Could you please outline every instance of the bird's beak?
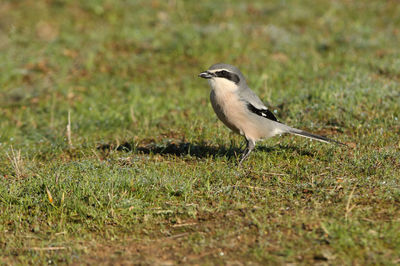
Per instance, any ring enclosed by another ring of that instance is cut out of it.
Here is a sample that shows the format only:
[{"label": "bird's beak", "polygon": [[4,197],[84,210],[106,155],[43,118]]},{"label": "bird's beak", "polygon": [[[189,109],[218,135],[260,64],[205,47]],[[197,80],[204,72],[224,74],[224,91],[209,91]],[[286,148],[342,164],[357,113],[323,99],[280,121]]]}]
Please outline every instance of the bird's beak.
[{"label": "bird's beak", "polygon": [[205,72],[201,72],[198,76],[202,78],[209,79],[213,77],[213,74],[208,71],[203,71]]}]

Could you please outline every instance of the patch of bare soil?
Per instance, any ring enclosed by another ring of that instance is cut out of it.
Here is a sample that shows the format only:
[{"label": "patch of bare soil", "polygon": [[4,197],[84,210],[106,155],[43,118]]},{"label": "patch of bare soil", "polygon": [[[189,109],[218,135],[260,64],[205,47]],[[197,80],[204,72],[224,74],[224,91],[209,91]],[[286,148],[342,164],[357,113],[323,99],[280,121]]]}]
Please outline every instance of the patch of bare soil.
[{"label": "patch of bare soil", "polygon": [[173,224],[170,224],[162,229],[158,228],[153,230],[154,232],[159,231],[158,235],[147,232],[140,236],[131,237],[127,237],[123,240],[113,241],[106,243],[96,243],[87,245],[87,252],[79,257],[72,265],[79,265],[84,264],[93,265],[97,264],[106,265],[166,265],[210,263],[227,263],[230,265],[246,265],[251,262],[245,258],[249,256],[246,253],[250,247],[256,244],[257,240],[255,225],[248,221],[244,216],[229,214],[199,216],[197,219],[183,220]]}]

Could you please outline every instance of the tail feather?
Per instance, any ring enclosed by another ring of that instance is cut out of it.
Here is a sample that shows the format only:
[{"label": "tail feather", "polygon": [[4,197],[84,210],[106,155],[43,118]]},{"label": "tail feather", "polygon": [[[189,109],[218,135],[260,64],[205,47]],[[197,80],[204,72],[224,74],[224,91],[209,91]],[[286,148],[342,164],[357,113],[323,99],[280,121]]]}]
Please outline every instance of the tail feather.
[{"label": "tail feather", "polygon": [[290,133],[296,135],[302,136],[308,138],[317,140],[321,142],[328,143],[332,143],[340,145],[347,146],[346,144],[331,139],[326,137],[314,134],[301,130],[293,128],[291,128],[287,131]]}]

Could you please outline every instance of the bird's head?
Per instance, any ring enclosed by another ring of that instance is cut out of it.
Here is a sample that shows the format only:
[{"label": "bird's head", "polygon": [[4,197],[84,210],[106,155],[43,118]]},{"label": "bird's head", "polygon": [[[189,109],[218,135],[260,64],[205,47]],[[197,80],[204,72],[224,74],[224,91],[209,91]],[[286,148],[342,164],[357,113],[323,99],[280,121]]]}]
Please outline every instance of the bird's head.
[{"label": "bird's head", "polygon": [[246,84],[245,78],[238,68],[228,64],[219,63],[213,65],[207,70],[200,73],[199,77],[206,79],[208,79],[210,84],[212,88],[221,86],[222,87],[238,88],[242,84]]}]

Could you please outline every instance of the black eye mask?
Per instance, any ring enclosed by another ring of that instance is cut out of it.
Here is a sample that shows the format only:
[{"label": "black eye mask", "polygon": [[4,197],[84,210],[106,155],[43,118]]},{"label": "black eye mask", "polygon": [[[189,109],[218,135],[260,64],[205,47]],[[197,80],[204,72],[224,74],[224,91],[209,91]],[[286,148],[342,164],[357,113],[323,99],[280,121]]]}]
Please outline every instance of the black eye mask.
[{"label": "black eye mask", "polygon": [[240,80],[239,76],[233,73],[223,70],[222,71],[218,71],[214,73],[216,77],[225,78],[231,81],[232,81],[237,84],[241,81]]}]

